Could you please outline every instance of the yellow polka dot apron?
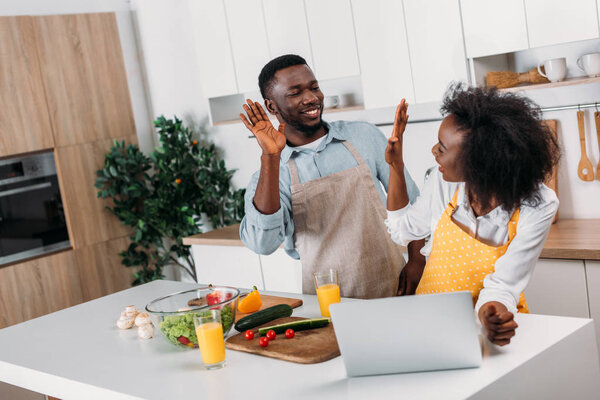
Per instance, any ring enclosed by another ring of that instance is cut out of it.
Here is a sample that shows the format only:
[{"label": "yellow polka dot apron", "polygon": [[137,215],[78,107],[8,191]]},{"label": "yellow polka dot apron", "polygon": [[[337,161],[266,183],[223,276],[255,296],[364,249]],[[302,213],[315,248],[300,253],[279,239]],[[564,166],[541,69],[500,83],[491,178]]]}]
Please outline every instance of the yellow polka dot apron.
[{"label": "yellow polka dot apron", "polygon": [[[510,219],[508,227],[509,234],[508,241],[503,245],[497,247],[484,244],[470,235],[458,226],[452,219],[452,215],[456,207],[458,189],[438,222],[433,237],[432,249],[423,272],[422,277],[416,290],[416,294],[425,294],[460,291],[470,291],[475,305],[482,287],[484,278],[489,274],[494,272],[496,260],[505,253],[509,245],[516,234],[517,223],[519,218],[519,209],[517,208]],[[516,311],[523,313],[529,312],[524,296],[522,293]]]}]

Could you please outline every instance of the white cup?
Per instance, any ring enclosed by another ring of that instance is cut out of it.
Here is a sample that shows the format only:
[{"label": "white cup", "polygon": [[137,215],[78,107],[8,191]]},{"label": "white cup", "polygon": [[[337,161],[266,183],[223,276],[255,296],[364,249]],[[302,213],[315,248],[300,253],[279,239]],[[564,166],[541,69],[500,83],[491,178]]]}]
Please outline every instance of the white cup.
[{"label": "white cup", "polygon": [[340,101],[340,97],[337,95],[332,95],[330,96],[325,96],[323,102],[324,108],[334,108],[338,106]]},{"label": "white cup", "polygon": [[[561,81],[565,79],[567,70],[566,65],[566,58],[558,58],[546,60],[542,63],[537,66],[538,72],[544,77],[545,77],[552,82],[557,82]],[[544,67],[545,73],[542,72],[540,67],[543,65]]]},{"label": "white cup", "polygon": [[600,76],[600,53],[589,53],[591,54],[586,54],[582,56],[577,59],[577,66],[590,77]]}]

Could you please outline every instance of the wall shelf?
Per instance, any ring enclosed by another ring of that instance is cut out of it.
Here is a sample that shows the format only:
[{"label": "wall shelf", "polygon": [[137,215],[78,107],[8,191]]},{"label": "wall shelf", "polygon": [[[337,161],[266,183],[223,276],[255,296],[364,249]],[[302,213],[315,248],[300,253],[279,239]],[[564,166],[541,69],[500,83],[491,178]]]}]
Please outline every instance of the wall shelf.
[{"label": "wall shelf", "polygon": [[[353,106],[337,108],[332,108],[324,109],[323,114],[329,114],[343,112],[347,112],[364,110],[364,105],[355,105]],[[213,126],[217,126],[228,125],[234,124],[241,123],[241,121],[238,117],[238,119],[227,120],[225,121],[221,121],[213,123]],[[269,118],[273,121],[276,119],[273,117]]]},{"label": "wall shelf", "polygon": [[515,92],[540,89],[551,88],[584,84],[596,83],[600,82],[600,77],[589,77],[580,77],[568,78],[563,81],[538,84],[530,85],[518,86],[510,88],[500,89],[500,91],[505,92]]}]

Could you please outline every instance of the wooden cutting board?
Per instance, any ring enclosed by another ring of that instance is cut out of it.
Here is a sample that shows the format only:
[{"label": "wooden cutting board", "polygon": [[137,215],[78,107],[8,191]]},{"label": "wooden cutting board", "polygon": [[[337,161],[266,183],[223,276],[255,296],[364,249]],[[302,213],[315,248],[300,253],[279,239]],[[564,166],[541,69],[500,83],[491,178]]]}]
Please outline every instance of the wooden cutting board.
[{"label": "wooden cutting board", "polygon": [[[225,347],[232,350],[236,350],[297,363],[306,364],[311,364],[323,362],[339,356],[340,352],[333,328],[331,323],[326,327],[296,332],[294,338],[290,339],[285,338],[285,334],[278,334],[276,339],[269,342],[268,346],[264,348],[259,346],[258,328],[253,329],[256,335],[254,339],[248,341],[242,332],[228,338],[225,342]],[[267,326],[280,324],[305,319],[300,317],[287,317],[277,319],[261,326]]]},{"label": "wooden cutting board", "polygon": [[[300,299],[283,297],[267,295],[260,294],[260,295],[262,301],[262,305],[259,310],[261,310],[275,305],[282,304],[287,304],[294,308],[301,306],[304,302]],[[249,315],[245,313],[240,313],[239,310],[236,313],[235,322],[236,322],[243,317]]]}]

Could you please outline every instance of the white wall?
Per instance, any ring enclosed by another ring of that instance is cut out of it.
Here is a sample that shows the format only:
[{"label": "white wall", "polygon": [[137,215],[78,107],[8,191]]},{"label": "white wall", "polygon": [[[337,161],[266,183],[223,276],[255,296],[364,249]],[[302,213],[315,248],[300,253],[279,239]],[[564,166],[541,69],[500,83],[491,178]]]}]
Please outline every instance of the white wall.
[{"label": "white wall", "polygon": [[[189,22],[177,12],[185,10],[186,0],[171,0],[168,7],[158,0],[138,0],[133,2],[142,35],[142,42],[148,73],[148,84],[155,114],[176,114],[197,122],[208,116],[207,100],[201,96],[201,83],[195,71],[198,62],[192,45],[186,45],[190,42]],[[561,218],[600,218],[600,181],[581,182],[576,175],[579,153],[575,111],[548,112],[544,117],[559,120],[559,137],[564,149],[563,159],[559,167],[559,196],[561,203],[559,210]],[[240,123],[211,128],[211,137],[223,150],[228,168],[238,168],[232,183],[237,187],[245,187],[251,176],[259,167],[259,149],[253,139],[248,139],[249,132]],[[409,124],[407,129],[406,156],[407,166],[417,184],[421,187],[425,170],[435,164],[430,150],[436,140],[439,122]],[[600,101],[600,84],[545,90],[535,90],[525,93],[543,107],[588,102]],[[514,61],[519,71],[535,66],[537,61],[563,54],[567,56],[571,74],[576,74],[572,67],[574,55],[583,51],[600,51],[599,41],[589,41],[579,44],[570,44],[539,49],[530,53],[517,54]],[[324,115],[325,120],[354,119],[375,122],[392,122],[394,109],[384,109]],[[587,110],[586,118],[588,154],[595,167],[600,158],[593,122],[593,110]],[[415,105],[410,112],[411,118],[418,118],[420,113],[424,116],[434,116],[437,105],[432,103],[425,105]],[[391,128],[387,126],[380,129],[388,136]],[[164,59],[169,57],[175,58],[167,63]]]},{"label": "white wall", "polygon": [[134,116],[140,148],[144,151],[148,151],[154,147],[153,130],[151,123],[152,119],[151,113],[149,113],[144,82],[143,67],[141,63],[142,58],[138,51],[137,38],[137,30],[134,24],[128,0],[2,0],[0,4],[0,16],[33,15],[48,15],[105,12],[115,12],[119,31],[129,89],[131,97]]}]

